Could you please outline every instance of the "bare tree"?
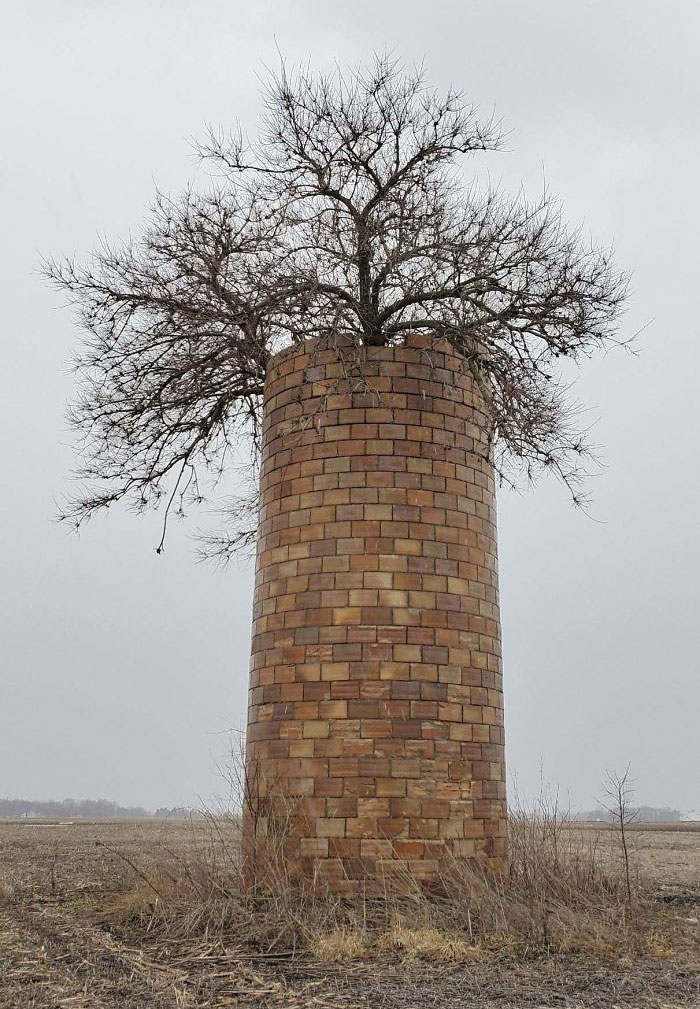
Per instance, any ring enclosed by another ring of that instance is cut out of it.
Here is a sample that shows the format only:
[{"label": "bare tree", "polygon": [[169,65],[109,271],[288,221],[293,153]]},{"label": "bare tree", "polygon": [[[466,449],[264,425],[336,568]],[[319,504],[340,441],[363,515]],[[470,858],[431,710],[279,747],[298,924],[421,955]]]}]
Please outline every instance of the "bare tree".
[{"label": "bare tree", "polygon": [[605,800],[602,804],[613,820],[618,831],[622,855],[628,904],[632,904],[631,872],[628,827],[637,819],[639,810],[632,806],[633,792],[633,786],[630,776],[630,769],[629,764],[622,775],[615,771],[607,772],[604,786]]},{"label": "bare tree", "polygon": [[[609,256],[564,227],[558,204],[546,193],[534,203],[468,182],[463,170],[478,153],[500,149],[503,134],[497,121],[483,118],[458,90],[441,95],[427,88],[422,70],[409,72],[390,57],[378,57],[369,68],[326,75],[281,70],[271,76],[264,94],[266,112],[258,139],[249,143],[242,135],[211,132],[199,150],[219,180],[208,193],[187,192],[177,201],[158,195],[142,238],[124,245],[103,247],[85,267],[69,261],[47,263],[47,273],[77,306],[86,335],[76,361],[80,390],[69,417],[78,433],[82,490],[64,514],[77,524],[120,499],[138,508],[163,502],[165,513],[203,499],[217,485],[242,434],[256,443],[266,365],[272,352],[317,337],[350,339],[352,347],[398,344],[412,331],[450,342],[478,381],[487,409],[494,461],[504,480],[552,469],[580,501],[581,459],[588,451],[558,369],[559,359],[576,360],[616,341],[617,321],[628,279],[612,267]],[[222,554],[251,537],[240,501],[233,506],[233,525],[214,544]]]}]

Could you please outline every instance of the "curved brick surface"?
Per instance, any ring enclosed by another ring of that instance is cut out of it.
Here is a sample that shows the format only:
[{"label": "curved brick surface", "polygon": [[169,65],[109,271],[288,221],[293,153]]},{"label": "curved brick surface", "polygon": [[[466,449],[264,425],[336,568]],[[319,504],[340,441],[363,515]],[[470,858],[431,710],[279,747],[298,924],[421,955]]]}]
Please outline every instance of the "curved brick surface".
[{"label": "curved brick surface", "polygon": [[449,349],[428,351],[416,336],[407,347],[364,348],[361,363],[316,341],[273,357],[266,382],[259,531],[249,698],[248,771],[256,789],[256,815],[247,814],[247,831],[272,832],[270,815],[292,809],[284,844],[293,870],[319,873],[339,892],[404,869],[429,883],[437,878],[445,859],[480,856],[497,866],[504,855],[505,815],[502,699],[493,470],[486,458],[478,400],[471,377]]}]

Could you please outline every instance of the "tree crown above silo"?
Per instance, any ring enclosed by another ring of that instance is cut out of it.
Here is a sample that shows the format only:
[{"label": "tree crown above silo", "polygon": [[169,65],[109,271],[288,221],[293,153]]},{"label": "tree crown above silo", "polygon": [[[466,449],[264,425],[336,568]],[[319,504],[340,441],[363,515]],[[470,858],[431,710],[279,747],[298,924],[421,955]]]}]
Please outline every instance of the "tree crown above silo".
[{"label": "tree crown above silo", "polygon": [[[69,415],[79,437],[81,491],[64,512],[77,524],[120,500],[139,509],[162,503],[165,513],[210,496],[243,436],[257,439],[267,361],[280,348],[311,339],[342,340],[354,347],[400,344],[410,332],[451,343],[474,375],[487,407],[489,433],[499,474],[509,481],[519,469],[531,478],[543,469],[555,471],[578,500],[581,461],[588,449],[558,369],[560,359],[576,360],[614,342],[628,282],[603,252],[564,226],[558,204],[546,193],[533,204],[521,194],[512,198],[470,181],[470,164],[481,153],[500,149],[503,131],[494,119],[483,118],[459,90],[441,94],[428,87],[422,70],[408,71],[390,57],[377,57],[369,67],[324,75],[305,70],[272,74],[264,92],[265,112],[258,137],[250,141],[239,132],[210,132],[199,151],[214,170],[215,184],[207,193],[188,190],[176,200],[158,194],[140,238],[100,249],[85,266],[69,261],[48,263],[46,272],[78,308],[85,336],[76,356],[78,393]],[[233,528],[220,543],[223,552],[248,538],[245,505],[233,510]]]}]

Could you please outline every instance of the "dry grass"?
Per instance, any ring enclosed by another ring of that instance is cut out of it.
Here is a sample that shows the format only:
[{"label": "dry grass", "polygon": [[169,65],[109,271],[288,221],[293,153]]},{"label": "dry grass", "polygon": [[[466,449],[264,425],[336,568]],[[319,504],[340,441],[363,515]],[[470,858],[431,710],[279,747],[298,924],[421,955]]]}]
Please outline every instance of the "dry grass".
[{"label": "dry grass", "polygon": [[452,933],[436,927],[414,928],[401,921],[396,921],[389,930],[379,937],[376,942],[376,949],[399,952],[410,957],[423,957],[431,960],[461,962],[472,960],[482,955],[483,949],[479,946],[474,945],[459,933]]},{"label": "dry grass", "polygon": [[449,960],[472,959],[477,951],[506,946],[544,952],[581,951],[603,955],[641,953],[660,941],[652,907],[635,881],[632,903],[627,897],[625,880],[609,836],[605,845],[595,832],[578,829],[555,810],[535,815],[515,814],[510,823],[510,872],[502,878],[486,875],[478,864],[459,862],[447,867],[440,898],[425,892],[419,882],[404,877],[399,893],[363,894],[355,900],[340,899],[313,882],[302,890],[290,882],[281,850],[267,843],[263,853],[266,887],[251,890],[242,880],[239,832],[235,821],[210,823],[208,838],[185,854],[172,854],[149,872],[137,870],[132,887],[117,896],[105,912],[110,922],[122,928],[138,926],[147,933],[179,939],[204,935],[231,938],[256,950],[307,949],[323,960],[353,959],[365,952],[391,950]]},{"label": "dry grass", "polygon": [[[410,1005],[468,1005],[473,1009],[531,1009],[544,1005],[656,1009],[699,1004],[697,907],[700,900],[700,832],[636,831],[635,901],[630,908],[624,899],[617,839],[610,827],[575,824],[541,815],[534,818],[515,816],[511,830],[512,870],[505,880],[488,879],[475,867],[455,866],[448,875],[449,896],[432,898],[417,886],[402,897],[368,896],[349,903],[310,887],[302,894],[289,885],[277,892],[252,894],[240,885],[238,821],[218,816],[216,822],[80,823],[47,826],[37,823],[0,824],[5,903],[0,905],[0,1005],[18,1009],[48,1005],[119,1005],[121,1009],[239,1005],[288,1008],[371,1005],[375,1009],[403,1009]],[[55,865],[55,888],[47,867]]]},{"label": "dry grass", "polygon": [[308,935],[307,947],[315,958],[324,962],[346,962],[367,955],[368,948],[361,932],[357,929],[343,927],[334,929],[327,933],[312,931]]}]

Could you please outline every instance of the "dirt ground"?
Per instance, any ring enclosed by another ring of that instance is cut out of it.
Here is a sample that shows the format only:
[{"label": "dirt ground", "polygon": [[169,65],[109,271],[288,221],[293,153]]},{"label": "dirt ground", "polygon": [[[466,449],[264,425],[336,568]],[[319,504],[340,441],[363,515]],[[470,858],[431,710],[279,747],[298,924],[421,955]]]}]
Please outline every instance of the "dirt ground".
[{"label": "dirt ground", "polygon": [[[288,949],[265,955],[209,939],[150,942],[148,934],[117,933],[106,926],[99,909],[139,871],[146,873],[171,853],[195,852],[208,844],[208,826],[203,822],[154,821],[53,823],[30,821],[0,822],[0,1009],[197,1009],[232,1006],[278,1009],[513,1009],[671,1009],[700,1006],[700,925],[700,824],[680,824],[633,831],[634,865],[644,891],[684,940],[672,953],[662,947],[636,959],[575,954],[536,954],[509,948],[469,963],[444,963],[387,954],[339,964],[322,963]],[[594,827],[580,827],[582,838],[594,834],[611,858],[618,857],[612,834]]]}]

